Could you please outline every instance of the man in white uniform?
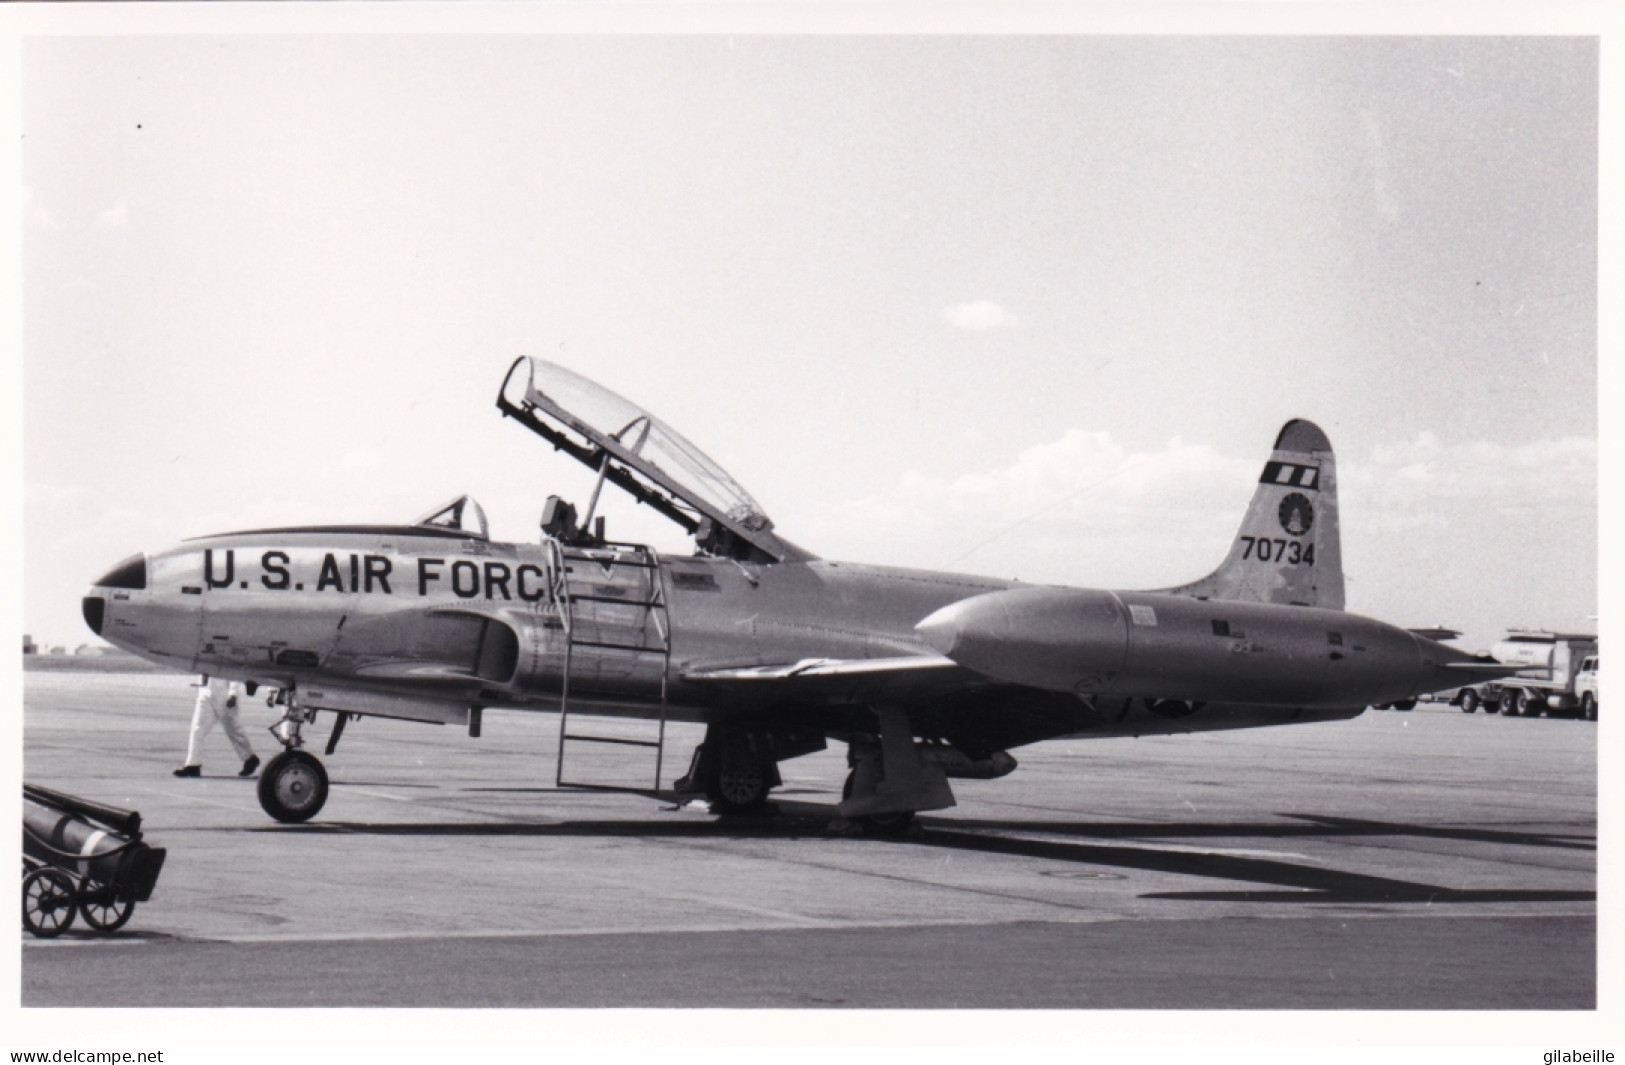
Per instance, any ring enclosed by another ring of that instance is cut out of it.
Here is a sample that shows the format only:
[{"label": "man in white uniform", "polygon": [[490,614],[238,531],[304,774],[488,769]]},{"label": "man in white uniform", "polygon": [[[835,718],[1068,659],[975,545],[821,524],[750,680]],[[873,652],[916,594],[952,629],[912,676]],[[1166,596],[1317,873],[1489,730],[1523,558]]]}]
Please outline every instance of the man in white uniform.
[{"label": "man in white uniform", "polygon": [[239,776],[251,776],[259,766],[259,758],[253,751],[238,719],[239,700],[245,697],[242,684],[217,678],[212,681],[207,675],[203,675],[197,685],[198,690],[191,727],[187,755],[183,766],[173,771],[176,777],[197,777],[201,775],[201,743],[217,722],[222,726],[238,757],[244,759]]}]

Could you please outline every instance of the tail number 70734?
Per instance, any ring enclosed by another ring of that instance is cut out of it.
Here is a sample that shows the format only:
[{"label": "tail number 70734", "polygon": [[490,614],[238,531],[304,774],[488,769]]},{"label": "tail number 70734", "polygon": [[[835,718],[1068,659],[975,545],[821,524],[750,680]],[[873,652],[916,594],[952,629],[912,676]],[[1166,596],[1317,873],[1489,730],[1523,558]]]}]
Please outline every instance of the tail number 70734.
[{"label": "tail number 70734", "polygon": [[1243,559],[1254,559],[1264,562],[1274,562],[1292,565],[1314,565],[1314,543],[1305,544],[1296,540],[1275,539],[1243,535],[1238,538],[1244,543]]}]

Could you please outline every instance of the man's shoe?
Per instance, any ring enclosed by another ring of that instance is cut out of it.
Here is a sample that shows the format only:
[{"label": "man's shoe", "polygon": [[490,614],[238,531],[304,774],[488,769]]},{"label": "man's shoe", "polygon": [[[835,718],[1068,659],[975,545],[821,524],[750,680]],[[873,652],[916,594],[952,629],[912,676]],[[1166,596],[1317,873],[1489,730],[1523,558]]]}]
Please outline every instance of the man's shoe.
[{"label": "man's shoe", "polygon": [[257,755],[251,755],[244,763],[239,775],[241,777],[251,777],[260,765],[260,760]]},{"label": "man's shoe", "polygon": [[201,765],[186,765],[174,770],[173,775],[177,777],[190,778],[201,777]]}]

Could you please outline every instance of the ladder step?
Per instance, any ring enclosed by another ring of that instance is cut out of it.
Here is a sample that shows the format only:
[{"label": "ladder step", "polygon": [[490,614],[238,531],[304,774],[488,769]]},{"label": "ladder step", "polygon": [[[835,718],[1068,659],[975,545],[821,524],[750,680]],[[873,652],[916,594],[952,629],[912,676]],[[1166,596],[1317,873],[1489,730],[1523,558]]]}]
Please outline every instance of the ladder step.
[{"label": "ladder step", "polygon": [[646,608],[665,605],[659,600],[638,600],[615,596],[597,595],[571,594],[570,598],[572,602],[605,602],[634,607],[642,607]]},{"label": "ladder step", "polygon": [[620,793],[644,794],[658,790],[658,785],[654,788],[647,789],[618,785],[600,784],[562,780],[556,780],[555,787],[563,789]]},{"label": "ladder step", "polygon": [[573,639],[569,642],[575,647],[589,647],[633,652],[666,653],[667,647],[655,645],[626,645]]},{"label": "ladder step", "polygon": [[660,743],[656,741],[635,740],[622,738],[587,735],[579,735],[571,734],[562,736],[561,740],[565,742],[574,741],[591,742],[646,747],[661,747]]},{"label": "ladder step", "polygon": [[[658,564],[649,562],[636,560],[624,557],[615,559],[566,555],[566,560],[586,563],[602,569],[605,562],[609,562],[612,570],[618,567],[633,569],[656,569]],[[566,566],[566,572],[576,572],[575,568],[571,566]]]}]

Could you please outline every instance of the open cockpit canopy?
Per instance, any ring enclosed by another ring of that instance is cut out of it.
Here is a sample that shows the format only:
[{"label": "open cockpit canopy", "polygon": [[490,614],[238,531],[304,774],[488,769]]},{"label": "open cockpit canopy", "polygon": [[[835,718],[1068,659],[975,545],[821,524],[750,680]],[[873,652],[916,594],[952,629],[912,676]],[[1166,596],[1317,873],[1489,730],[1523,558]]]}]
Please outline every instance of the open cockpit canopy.
[{"label": "open cockpit canopy", "polygon": [[709,553],[767,562],[809,556],[772,533],[772,523],[752,497],[718,465],[675,430],[639,406],[588,379],[546,360],[521,357],[511,367],[497,398],[497,407],[582,463],[683,527]]}]

